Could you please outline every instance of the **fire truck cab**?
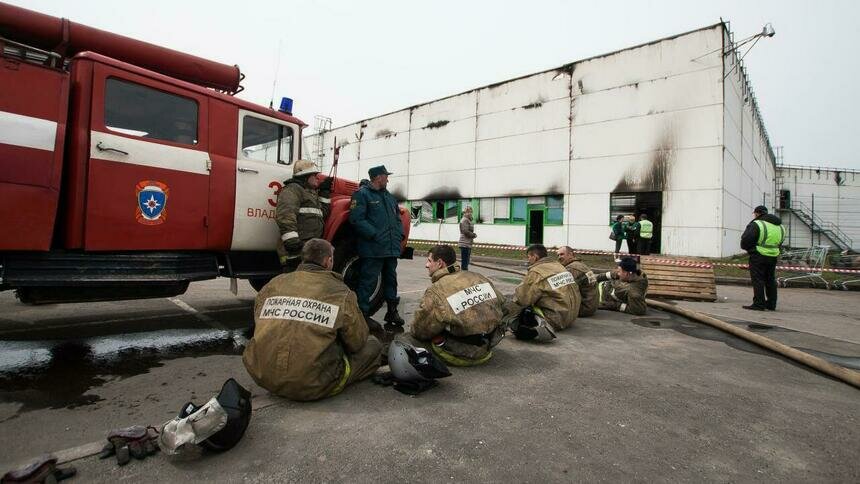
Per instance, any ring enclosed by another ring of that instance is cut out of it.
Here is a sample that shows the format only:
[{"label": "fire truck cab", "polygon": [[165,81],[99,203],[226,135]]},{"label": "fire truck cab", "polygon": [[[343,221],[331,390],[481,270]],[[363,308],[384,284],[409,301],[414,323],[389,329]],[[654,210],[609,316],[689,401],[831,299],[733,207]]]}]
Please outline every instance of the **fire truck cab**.
[{"label": "fire truck cab", "polygon": [[[280,237],[275,219],[276,198],[284,180],[290,179],[294,162],[300,157],[303,123],[289,112],[272,110],[235,97],[242,77],[237,66],[228,66],[9,5],[0,3],[0,284],[0,289],[15,289],[25,302],[58,302],[168,296],[183,293],[189,282],[223,276],[249,279],[256,288],[280,271],[275,249]],[[349,198],[357,184],[337,178],[324,236],[337,246],[337,269],[348,271],[355,259],[348,220]],[[409,215],[401,207],[401,217],[408,235]]]}]

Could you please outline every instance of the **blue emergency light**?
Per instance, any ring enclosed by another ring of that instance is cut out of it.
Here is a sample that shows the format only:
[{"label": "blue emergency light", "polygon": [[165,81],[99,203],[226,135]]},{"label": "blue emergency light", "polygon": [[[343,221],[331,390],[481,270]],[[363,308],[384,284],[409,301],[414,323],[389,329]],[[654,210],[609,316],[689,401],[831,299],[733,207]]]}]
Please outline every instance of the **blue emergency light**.
[{"label": "blue emergency light", "polygon": [[292,116],[293,103],[293,99],[288,97],[283,97],[280,106],[279,111]]}]

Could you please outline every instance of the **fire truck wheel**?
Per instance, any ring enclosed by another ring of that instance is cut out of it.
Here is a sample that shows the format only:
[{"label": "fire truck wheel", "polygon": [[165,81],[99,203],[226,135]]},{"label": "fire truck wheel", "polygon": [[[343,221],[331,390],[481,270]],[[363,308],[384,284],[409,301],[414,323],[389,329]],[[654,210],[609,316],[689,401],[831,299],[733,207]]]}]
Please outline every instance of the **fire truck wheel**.
[{"label": "fire truck wheel", "polygon": [[[359,278],[360,261],[355,249],[355,243],[350,239],[346,239],[336,244],[335,249],[335,258],[333,270],[343,276],[344,281],[353,291],[357,290]],[[377,279],[376,285],[370,299],[370,314],[373,314],[381,308],[383,304],[383,294],[381,288],[381,274]]]}]

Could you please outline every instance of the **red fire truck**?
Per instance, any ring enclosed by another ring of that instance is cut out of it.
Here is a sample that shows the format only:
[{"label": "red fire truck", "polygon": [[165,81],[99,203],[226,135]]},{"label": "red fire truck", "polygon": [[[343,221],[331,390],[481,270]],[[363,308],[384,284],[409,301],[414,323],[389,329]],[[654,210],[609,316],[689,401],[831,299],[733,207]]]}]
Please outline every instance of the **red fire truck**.
[{"label": "red fire truck", "polygon": [[[0,260],[0,290],[15,289],[22,302],[65,302],[173,296],[184,292],[190,282],[221,277],[246,278],[257,290],[280,270],[275,248],[280,238],[274,216],[277,192],[300,156],[304,123],[291,115],[290,99],[277,111],[236,98],[243,76],[237,68],[0,2]],[[336,246],[336,269],[343,272],[348,283],[354,283],[354,243],[348,219],[350,195],[358,188],[352,181],[337,178],[324,236]],[[409,214],[401,207],[404,229],[409,232]]]}]

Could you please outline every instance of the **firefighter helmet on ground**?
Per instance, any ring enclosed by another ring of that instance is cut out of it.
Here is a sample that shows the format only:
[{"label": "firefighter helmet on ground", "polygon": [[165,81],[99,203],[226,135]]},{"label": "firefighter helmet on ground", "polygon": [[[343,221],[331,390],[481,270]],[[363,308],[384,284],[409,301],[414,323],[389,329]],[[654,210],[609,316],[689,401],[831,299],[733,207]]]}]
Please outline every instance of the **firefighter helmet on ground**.
[{"label": "firefighter helmet on ground", "polygon": [[391,342],[388,352],[388,362],[393,376],[396,380],[408,382],[413,381],[428,381],[452,375],[446,365],[431,352],[423,348],[415,347],[405,342],[396,340]]}]

